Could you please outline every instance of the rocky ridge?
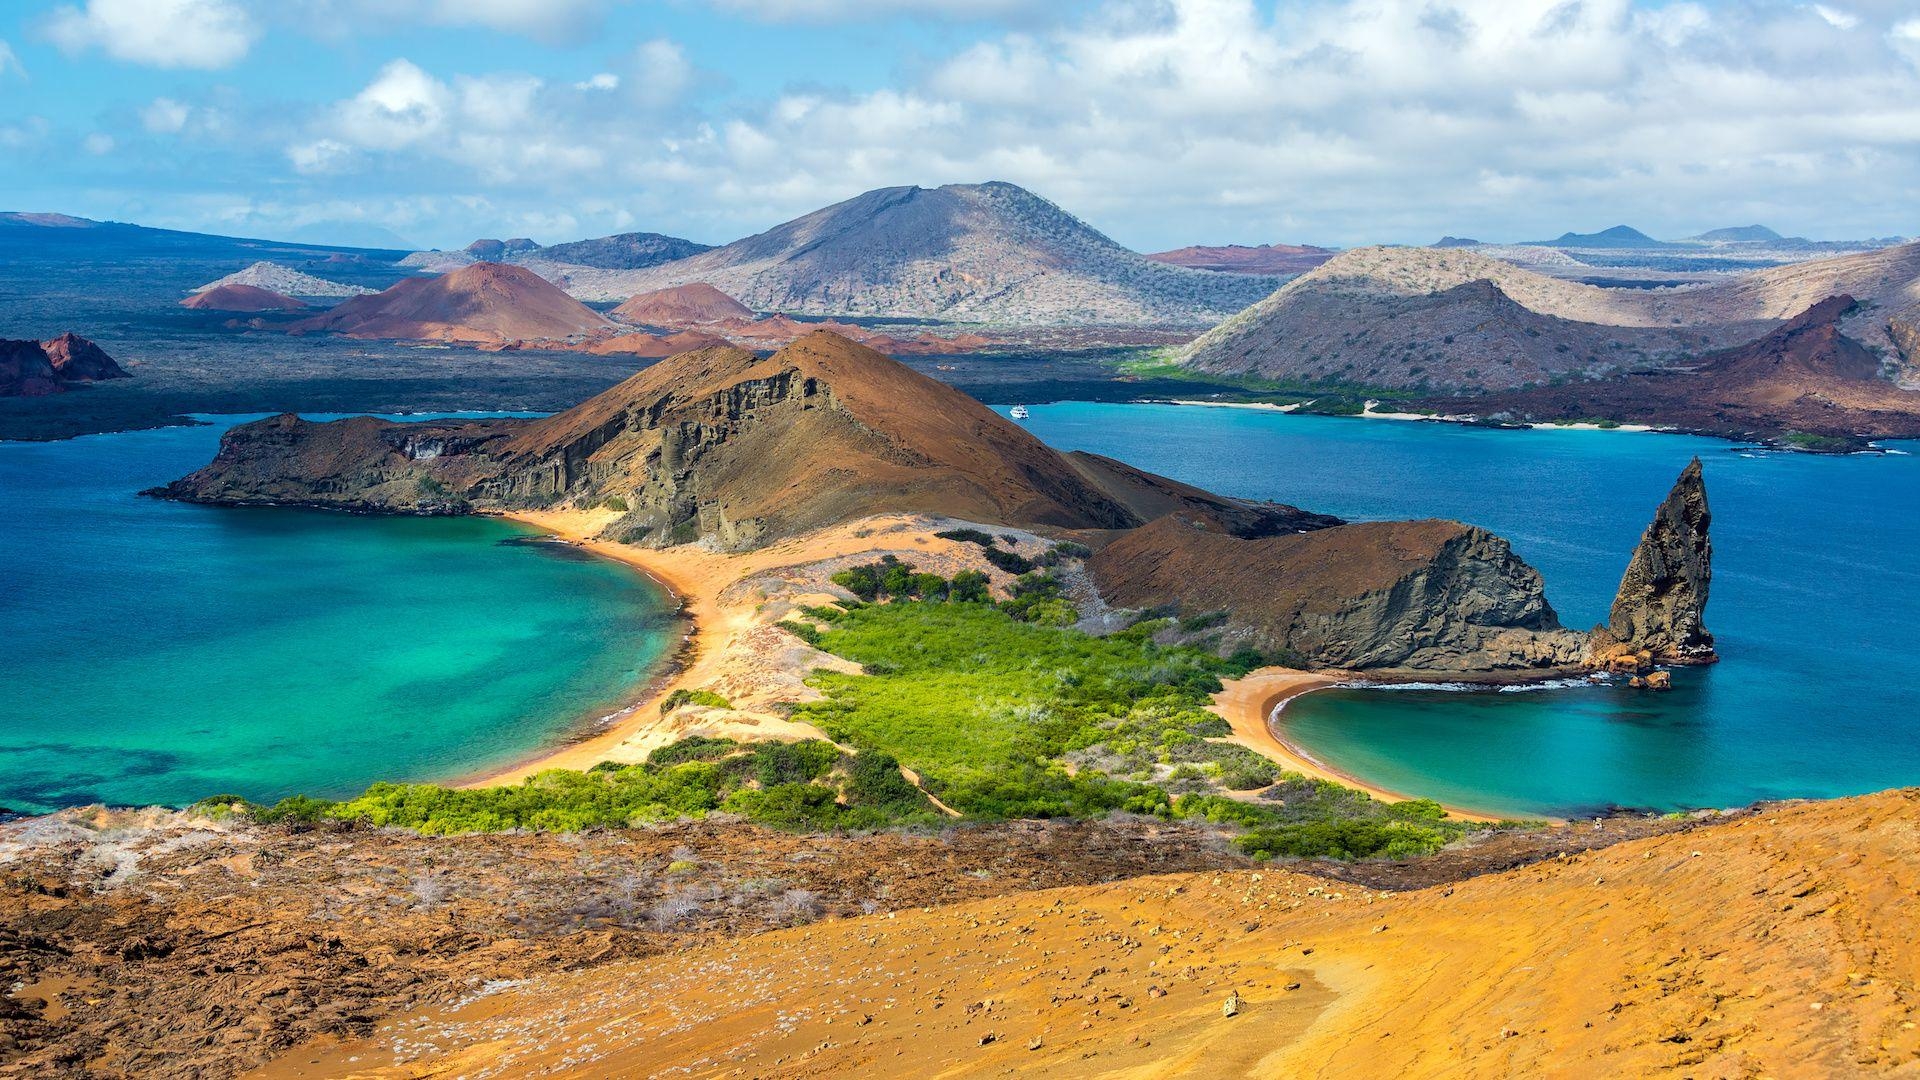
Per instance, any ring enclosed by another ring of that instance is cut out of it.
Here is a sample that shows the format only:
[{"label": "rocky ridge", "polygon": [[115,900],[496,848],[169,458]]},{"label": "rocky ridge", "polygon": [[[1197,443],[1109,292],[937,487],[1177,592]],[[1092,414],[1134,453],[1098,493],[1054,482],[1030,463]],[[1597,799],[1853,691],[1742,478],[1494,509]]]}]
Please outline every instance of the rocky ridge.
[{"label": "rocky ridge", "polygon": [[[1861,321],[1862,307],[1849,295],[1825,298],[1770,332],[1744,345],[1707,354],[1684,369],[1534,388],[1484,397],[1472,403],[1478,413],[1498,420],[1540,422],[1599,419],[1642,422],[1734,438],[1762,438],[1800,445],[1793,440],[1810,435],[1850,448],[1870,439],[1920,436],[1920,391],[1903,389],[1885,376],[1888,361],[1846,332],[1872,323]],[[1459,402],[1429,401],[1459,409]]]}]

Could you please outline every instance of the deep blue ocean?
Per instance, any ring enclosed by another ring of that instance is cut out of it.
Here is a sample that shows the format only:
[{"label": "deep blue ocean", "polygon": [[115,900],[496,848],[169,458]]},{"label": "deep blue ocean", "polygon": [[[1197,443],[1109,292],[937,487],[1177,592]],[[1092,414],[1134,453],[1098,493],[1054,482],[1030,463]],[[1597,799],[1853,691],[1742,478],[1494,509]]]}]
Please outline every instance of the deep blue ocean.
[{"label": "deep blue ocean", "polygon": [[1742,805],[1761,798],[1838,796],[1920,783],[1920,455],[1920,446],[1895,444],[1896,454],[1833,456],[1758,452],[1712,438],[1616,431],[1499,431],[1444,424],[1358,420],[1195,406],[1062,403],[1032,406],[1027,428],[1057,448],[1095,451],[1223,493],[1279,500],[1353,519],[1444,517],[1482,525],[1503,536],[1546,577],[1548,595],[1567,626],[1587,628],[1603,620],[1632,548],[1681,468],[1695,455],[1702,457],[1713,515],[1714,578],[1707,618],[1724,660],[1711,668],[1678,670],[1673,692],[1658,695],[1616,686],[1506,692],[1345,690],[1311,694],[1289,706],[1282,720],[1290,737],[1328,763],[1391,789],[1509,814],[1570,814],[1616,806],[1665,810]]},{"label": "deep blue ocean", "polygon": [[375,781],[445,779],[500,765],[548,745],[634,696],[678,637],[666,596],[628,569],[495,520],[380,518],[302,510],[208,508],[141,498],[135,494],[209,462],[228,419],[213,426],[91,436],[55,443],[0,442],[0,789],[0,807],[26,813],[91,802],[178,805],[220,793],[267,801],[298,792],[337,798]]}]

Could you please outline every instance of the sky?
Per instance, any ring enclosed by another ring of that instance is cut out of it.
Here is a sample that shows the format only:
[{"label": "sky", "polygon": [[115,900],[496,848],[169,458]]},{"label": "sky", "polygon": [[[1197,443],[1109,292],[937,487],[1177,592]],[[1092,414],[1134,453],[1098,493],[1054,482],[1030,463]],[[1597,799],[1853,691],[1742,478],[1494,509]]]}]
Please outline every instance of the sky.
[{"label": "sky", "polygon": [[721,244],[875,187],[1009,180],[1045,196],[1129,247],[1148,251],[1199,243],[1428,243],[1446,233],[1492,241],[1538,239],[1626,223],[1667,239],[1752,222],[1823,240],[1920,234],[1920,0],[824,0],[8,0],[0,6],[0,206],[243,236],[453,248],[481,236],[529,236],[542,244],[642,229]]}]

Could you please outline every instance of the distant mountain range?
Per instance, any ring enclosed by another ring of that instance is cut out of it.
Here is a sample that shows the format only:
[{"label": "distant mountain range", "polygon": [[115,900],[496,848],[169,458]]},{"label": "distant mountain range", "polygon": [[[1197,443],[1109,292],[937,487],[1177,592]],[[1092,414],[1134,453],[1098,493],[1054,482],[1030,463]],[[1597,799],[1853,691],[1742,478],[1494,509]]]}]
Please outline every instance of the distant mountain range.
[{"label": "distant mountain range", "polygon": [[441,272],[483,261],[512,263],[547,268],[547,276],[559,276],[566,268],[583,267],[612,270],[643,269],[710,250],[711,246],[657,233],[633,232],[546,246],[527,238],[475,240],[459,251],[430,250],[414,253],[401,260],[401,265],[430,272]]},{"label": "distant mountain range", "polygon": [[1217,272],[1286,275],[1302,273],[1330,259],[1336,252],[1332,249],[1306,245],[1266,244],[1257,246],[1230,245],[1220,246],[1194,246],[1149,254],[1145,257],[1158,262]]},{"label": "distant mountain range", "polygon": [[1608,289],[1551,277],[1466,248],[1364,248],[1344,253],[1197,339],[1182,352],[1182,361],[1203,371],[1278,379],[1471,394],[1514,389],[1558,380],[1606,378],[1628,372],[1663,370],[1758,338],[1830,297],[1846,295],[1862,302],[1833,317],[1853,340],[1876,353],[1909,382],[1920,374],[1920,360],[1905,339],[1920,309],[1920,243],[1768,268],[1688,290]]},{"label": "distant mountain range", "polygon": [[573,295],[592,300],[623,300],[638,293],[698,282],[711,284],[756,310],[815,315],[900,317],[1020,325],[1118,325],[1207,326],[1261,298],[1281,282],[1276,276],[1215,273],[1159,263],[1121,246],[1047,200],[1012,184],[996,182],[935,188],[901,187],[874,190],[730,244],[648,269],[629,271],[558,268],[554,275]]}]

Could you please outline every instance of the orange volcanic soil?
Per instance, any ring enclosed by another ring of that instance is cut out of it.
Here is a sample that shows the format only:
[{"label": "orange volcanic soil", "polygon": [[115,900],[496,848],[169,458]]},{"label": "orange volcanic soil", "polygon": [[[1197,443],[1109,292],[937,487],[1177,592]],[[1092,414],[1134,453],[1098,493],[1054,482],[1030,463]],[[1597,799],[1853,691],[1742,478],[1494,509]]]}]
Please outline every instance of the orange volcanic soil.
[{"label": "orange volcanic soil", "polygon": [[1920,952],[1911,929],[1920,915],[1920,790],[1786,807],[1684,833],[1654,837],[1417,892],[1391,894],[1276,869],[1159,876],[818,924],[578,972],[545,975],[449,1009],[428,1009],[385,1023],[367,1040],[295,1049],[259,1077],[622,1076],[958,1077],[1015,1073],[1064,1077],[1860,1076],[1920,1071]]}]

